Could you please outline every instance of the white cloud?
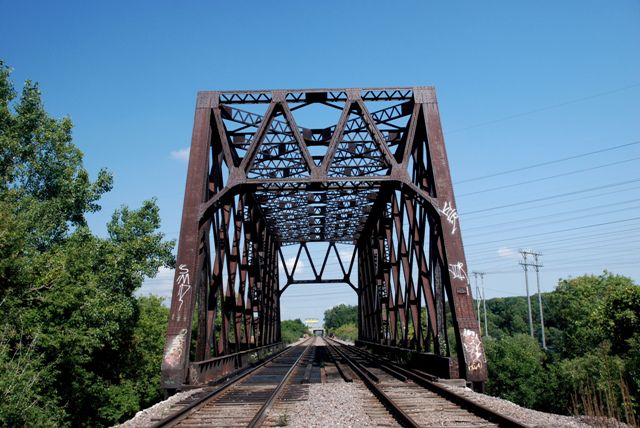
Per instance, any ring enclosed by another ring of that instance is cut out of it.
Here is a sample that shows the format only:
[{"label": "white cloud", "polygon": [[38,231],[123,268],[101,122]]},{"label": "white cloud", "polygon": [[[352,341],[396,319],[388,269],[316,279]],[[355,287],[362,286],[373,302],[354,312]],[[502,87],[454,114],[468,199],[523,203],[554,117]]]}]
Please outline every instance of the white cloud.
[{"label": "white cloud", "polygon": [[[306,265],[302,258],[304,254],[301,254],[301,257],[296,266],[295,277],[299,278],[307,272]],[[293,257],[287,258],[285,261],[288,272],[291,274],[296,258],[294,255]],[[280,263],[279,267],[280,275],[285,275],[285,271],[282,265]]]},{"label": "white cloud", "polygon": [[351,258],[353,255],[353,250],[341,250],[338,252],[341,260],[345,268],[345,270],[348,269],[349,263],[351,262]]},{"label": "white cloud", "polygon": [[188,161],[189,157],[190,148],[188,146],[187,148],[183,148],[175,151],[171,151],[170,154],[170,158],[174,160],[183,161]]},{"label": "white cloud", "polygon": [[151,294],[159,296],[164,298],[164,305],[169,306],[171,302],[171,298],[173,287],[174,269],[168,269],[170,268],[160,267],[157,274],[154,278],[146,278],[141,287],[141,288],[136,291],[136,295],[143,296]]},{"label": "white cloud", "polygon": [[514,259],[519,257],[518,252],[514,249],[506,247],[500,247],[497,251],[497,253],[499,257],[508,258]]}]

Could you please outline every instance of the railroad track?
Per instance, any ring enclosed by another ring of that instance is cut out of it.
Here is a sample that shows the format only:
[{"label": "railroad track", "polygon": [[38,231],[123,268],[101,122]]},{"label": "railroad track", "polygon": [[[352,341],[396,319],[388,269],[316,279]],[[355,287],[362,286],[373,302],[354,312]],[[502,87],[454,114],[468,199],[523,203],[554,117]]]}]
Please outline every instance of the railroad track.
[{"label": "railroad track", "polygon": [[334,357],[341,364],[349,366],[352,370],[389,411],[402,426],[411,427],[437,426],[442,427],[528,427],[509,417],[505,416],[435,383],[431,377],[424,373],[406,369],[390,361],[362,350],[354,346],[328,339],[326,341]]},{"label": "railroad track", "polygon": [[[278,410],[278,406],[292,406],[295,401],[308,399],[306,384],[314,381],[314,376],[320,380],[320,370],[312,369],[320,362],[331,362],[335,367],[335,375],[348,382],[360,380],[372,394],[367,400],[367,414],[382,426],[429,427],[523,427],[527,426],[477,403],[434,382],[434,378],[423,372],[407,369],[385,359],[353,346],[329,339],[311,338],[278,354],[261,364],[219,385],[207,387],[172,408],[170,415],[152,425],[154,428],[167,427],[252,427],[281,425],[275,418],[283,409]],[[273,407],[272,415],[267,419],[268,414]],[[319,346],[323,340],[327,346]]]},{"label": "railroad track", "polygon": [[[315,338],[311,338],[300,344],[289,348],[250,370],[218,386],[206,388],[186,401],[178,403],[178,408],[173,410],[170,415],[152,425],[152,428],[173,427],[258,427],[262,425],[270,409],[294,374],[302,368],[308,367]],[[307,375],[303,372],[302,376]]]}]

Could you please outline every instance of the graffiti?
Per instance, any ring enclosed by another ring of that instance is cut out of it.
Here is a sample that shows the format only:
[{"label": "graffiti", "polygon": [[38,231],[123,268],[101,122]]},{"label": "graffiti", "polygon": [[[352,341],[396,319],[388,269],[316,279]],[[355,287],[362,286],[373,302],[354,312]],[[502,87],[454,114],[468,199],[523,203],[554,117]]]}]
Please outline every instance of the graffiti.
[{"label": "graffiti", "polygon": [[449,271],[452,275],[454,279],[458,279],[468,281],[468,277],[464,269],[464,265],[461,261],[456,264],[449,264]]},{"label": "graffiti", "polygon": [[189,270],[184,263],[179,266],[179,274],[176,281],[179,286],[178,295],[179,304],[178,313],[180,313],[182,307],[184,302],[183,300],[184,296],[188,293],[191,287],[190,281]]},{"label": "graffiti", "polygon": [[171,341],[166,350],[164,356],[164,365],[171,367],[178,367],[182,362],[182,358],[183,352],[187,331],[187,329],[182,329]]},{"label": "graffiti", "polygon": [[445,202],[444,208],[439,211],[446,216],[448,223],[452,225],[452,230],[451,234],[455,234],[457,229],[456,222],[459,217],[457,211],[449,202]]},{"label": "graffiti", "polygon": [[476,332],[465,328],[462,335],[462,342],[466,360],[467,360],[467,369],[470,371],[474,371],[479,370],[483,367],[484,363],[482,344]]}]

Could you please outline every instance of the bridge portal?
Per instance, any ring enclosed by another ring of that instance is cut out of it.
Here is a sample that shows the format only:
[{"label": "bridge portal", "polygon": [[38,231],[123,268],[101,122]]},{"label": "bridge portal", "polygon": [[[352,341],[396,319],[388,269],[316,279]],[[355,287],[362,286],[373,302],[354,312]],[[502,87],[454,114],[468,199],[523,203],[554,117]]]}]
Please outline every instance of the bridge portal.
[{"label": "bridge portal", "polygon": [[[459,377],[481,384],[487,377],[485,356],[474,307],[434,87],[392,88],[275,90],[202,92],[198,94],[186,186],[169,323],[162,366],[162,387],[171,391],[187,385],[204,383],[249,363],[255,358],[280,348],[280,297],[289,286],[302,283],[344,283],[358,295],[358,344],[388,355],[403,355],[423,370],[441,377]],[[297,261],[302,255],[311,260],[312,279],[297,279],[295,266],[286,266],[282,251],[285,246],[294,246]],[[339,257],[339,275],[328,275],[327,260],[334,254]],[[350,248],[351,259],[343,263],[337,249]],[[313,251],[317,243],[324,243],[322,252]],[[323,120],[333,121],[327,126],[316,125]]]}]

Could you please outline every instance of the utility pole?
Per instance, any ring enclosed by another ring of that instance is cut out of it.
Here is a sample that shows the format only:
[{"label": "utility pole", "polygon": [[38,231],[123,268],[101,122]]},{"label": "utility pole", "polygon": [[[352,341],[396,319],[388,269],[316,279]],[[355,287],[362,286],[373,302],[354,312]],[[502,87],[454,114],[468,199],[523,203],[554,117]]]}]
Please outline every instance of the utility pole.
[{"label": "utility pole", "polygon": [[[476,303],[478,322],[480,334],[482,332],[481,313],[481,309],[480,307],[482,299],[482,304],[484,312],[484,324],[485,336],[488,336],[488,330],[487,315],[484,282],[484,278],[485,272],[479,272],[473,271],[474,278],[476,291]],[[478,287],[478,275],[481,279],[482,288]]]},{"label": "utility pole", "polygon": [[[531,317],[531,305],[529,295],[527,272],[529,266],[534,267],[536,274],[536,278],[538,298],[540,317],[541,339],[543,349],[546,349],[546,339],[544,327],[544,320],[543,309],[540,286],[539,270],[543,265],[539,263],[538,257],[543,254],[529,250],[521,250],[520,252],[523,256],[524,262],[519,263],[524,267],[525,273],[525,281],[527,289],[527,296],[529,308],[529,318],[531,335],[533,336],[533,333]],[[535,262],[531,263],[527,263],[527,255],[533,256]]]},{"label": "utility pole", "polygon": [[479,272],[473,272],[475,284],[476,300],[477,314],[479,330],[481,332],[480,310],[480,290],[478,286],[478,278]]},{"label": "utility pole", "polygon": [[528,276],[528,269],[529,263],[527,263],[527,256],[529,252],[525,250],[521,250],[519,251],[523,258],[523,262],[519,262],[523,267],[525,275],[525,282],[527,298],[528,310],[528,317],[531,337],[534,337],[533,329],[532,314],[530,295],[529,291]]},{"label": "utility pole", "polygon": [[484,277],[485,273],[484,272],[480,272],[481,281],[482,287],[482,296],[484,315],[485,336],[489,338],[488,329],[487,315],[486,302],[485,294]]},{"label": "utility pole", "polygon": [[538,297],[539,305],[540,318],[541,332],[542,345],[543,349],[546,349],[546,341],[544,325],[543,307],[542,303],[540,285],[539,272],[539,268],[544,266],[538,262],[538,257],[542,255],[541,253],[533,253],[535,263],[533,264],[534,268],[535,266]]}]

